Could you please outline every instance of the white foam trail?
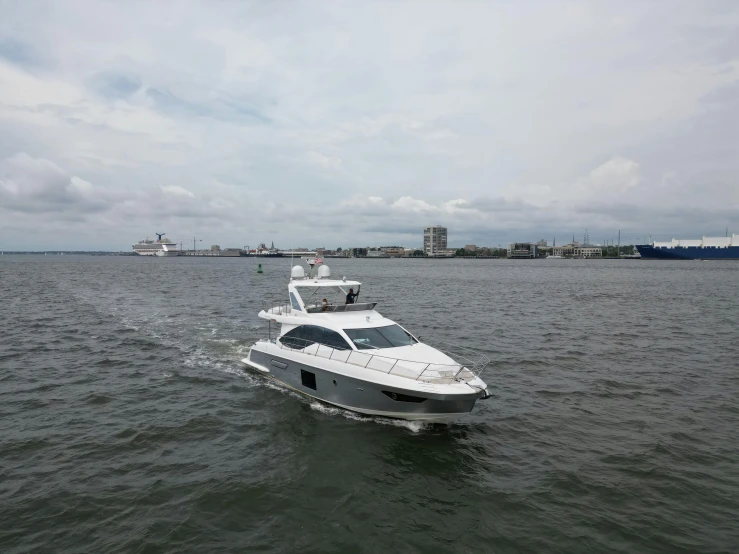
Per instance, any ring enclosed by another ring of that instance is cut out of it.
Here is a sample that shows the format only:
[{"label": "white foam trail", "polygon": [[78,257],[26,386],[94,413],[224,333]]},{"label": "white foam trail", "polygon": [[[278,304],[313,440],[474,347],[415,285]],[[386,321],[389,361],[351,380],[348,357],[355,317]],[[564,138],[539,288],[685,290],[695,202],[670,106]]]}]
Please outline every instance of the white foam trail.
[{"label": "white foam trail", "polygon": [[251,386],[258,386],[263,384],[263,380],[258,379],[257,377],[253,375],[249,372],[235,367],[226,367],[221,370],[225,373],[235,375],[242,378]]},{"label": "white foam trail", "polygon": [[309,406],[313,409],[324,414],[334,416],[341,416],[351,420],[370,423],[374,423],[404,428],[414,433],[418,433],[428,428],[429,424],[422,422],[376,417],[361,414],[333,406],[330,406],[317,401],[311,401]]}]

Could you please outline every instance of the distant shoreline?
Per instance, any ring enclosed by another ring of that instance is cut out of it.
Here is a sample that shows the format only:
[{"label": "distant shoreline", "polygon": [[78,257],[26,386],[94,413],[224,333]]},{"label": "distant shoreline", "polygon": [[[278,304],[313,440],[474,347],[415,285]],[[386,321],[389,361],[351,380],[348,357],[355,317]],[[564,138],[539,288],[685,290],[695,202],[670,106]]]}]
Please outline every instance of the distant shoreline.
[{"label": "distant shoreline", "polygon": [[[366,260],[453,260],[542,260],[547,257],[525,258],[513,258],[494,256],[414,256],[392,257],[368,257],[323,256],[327,259]],[[2,251],[2,255],[54,256],[65,255],[108,256],[120,256],[150,258],[157,258],[157,256],[141,256],[132,252],[96,251]],[[290,258],[290,256],[222,256],[212,255],[210,256],[176,256],[172,258],[190,258],[194,257],[223,258],[268,259],[283,259]],[[565,258],[560,259],[607,260],[624,259],[640,259],[639,257],[623,256],[621,258],[611,257]],[[296,255],[296,259],[301,258]]]}]

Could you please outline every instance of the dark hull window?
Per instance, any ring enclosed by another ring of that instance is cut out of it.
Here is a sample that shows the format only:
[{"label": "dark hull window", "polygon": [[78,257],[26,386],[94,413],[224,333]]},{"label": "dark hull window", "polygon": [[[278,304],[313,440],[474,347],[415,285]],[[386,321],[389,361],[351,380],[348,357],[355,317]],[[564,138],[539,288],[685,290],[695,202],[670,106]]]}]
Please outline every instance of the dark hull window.
[{"label": "dark hull window", "polygon": [[301,381],[304,386],[312,389],[317,390],[315,374],[301,369]]},{"label": "dark hull window", "polygon": [[382,393],[396,401],[402,402],[421,403],[428,399],[425,398],[407,395],[388,391],[382,391]]}]

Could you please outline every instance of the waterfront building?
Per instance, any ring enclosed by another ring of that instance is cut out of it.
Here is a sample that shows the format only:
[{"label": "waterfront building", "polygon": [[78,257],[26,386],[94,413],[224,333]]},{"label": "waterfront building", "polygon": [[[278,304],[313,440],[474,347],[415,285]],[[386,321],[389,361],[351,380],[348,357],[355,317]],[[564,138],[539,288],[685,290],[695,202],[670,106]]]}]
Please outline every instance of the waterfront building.
[{"label": "waterfront building", "polygon": [[380,250],[384,252],[388,257],[403,257],[405,250],[405,248],[401,246],[386,246],[384,247],[380,247]]},{"label": "waterfront building", "polygon": [[478,248],[477,246],[473,244],[468,244],[470,245],[465,245],[464,250],[470,252],[475,252],[479,249]]},{"label": "waterfront building", "polygon": [[582,245],[574,247],[574,253],[575,257],[592,258],[598,258],[602,257],[602,248],[598,246],[588,245]]},{"label": "waterfront building", "polygon": [[424,245],[423,250],[425,254],[431,256],[442,255],[446,255],[447,245],[447,228],[439,225],[431,227],[426,227],[424,230]]},{"label": "waterfront building", "polygon": [[558,257],[570,257],[574,256],[574,246],[570,244],[566,245],[552,247],[552,252],[553,256]]},{"label": "waterfront building", "polygon": [[538,246],[533,243],[511,243],[508,245],[507,256],[509,258],[534,258],[538,257]]},{"label": "waterfront building", "polygon": [[598,258],[602,257],[602,249],[600,246],[588,245],[581,245],[578,241],[574,244],[569,244],[562,246],[557,246],[553,247],[553,255],[563,257],[594,258]]}]

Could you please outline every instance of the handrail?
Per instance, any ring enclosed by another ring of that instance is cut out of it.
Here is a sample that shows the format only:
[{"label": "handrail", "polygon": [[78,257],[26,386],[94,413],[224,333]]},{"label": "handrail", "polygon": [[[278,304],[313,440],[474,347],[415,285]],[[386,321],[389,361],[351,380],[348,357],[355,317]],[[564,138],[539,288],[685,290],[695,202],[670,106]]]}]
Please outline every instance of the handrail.
[{"label": "handrail", "polygon": [[328,304],[327,306],[317,305],[306,306],[306,312],[309,313],[336,312],[362,311],[373,310],[377,304],[376,302],[361,302],[363,303],[343,304]]},{"label": "handrail", "polygon": [[[490,357],[468,348],[449,345],[454,349],[465,351],[470,355],[475,355],[478,359],[472,359],[442,348],[436,348],[451,357],[464,358],[464,364],[446,364],[408,360],[375,354],[371,354],[364,351],[337,347],[310,340],[288,337],[284,343],[278,339],[273,339],[269,341],[280,348],[309,355],[340,361],[354,365],[404,377],[430,382],[448,382],[459,381],[466,382],[478,377],[490,362]],[[339,359],[335,353],[346,353],[346,359]],[[315,352],[310,352],[305,350],[316,344]],[[386,371],[377,365],[389,367]],[[321,353],[321,349],[328,349],[328,352]],[[419,369],[412,369],[415,365]]]},{"label": "handrail", "polygon": [[[289,300],[285,301],[278,301],[275,299],[279,296],[270,296],[262,300],[262,310],[269,313],[273,310],[279,310],[276,312],[271,312],[275,315],[286,315],[290,314],[293,310]],[[283,297],[280,294],[279,297]],[[284,304],[281,302],[285,302]]]},{"label": "handrail", "polygon": [[[328,312],[342,312],[365,311],[373,310],[377,304],[376,302],[363,302],[351,304],[328,304],[325,308],[321,305],[307,305],[305,313],[301,309],[300,313],[304,313],[310,314]],[[277,315],[288,315],[295,311],[289,301],[281,301],[276,299],[279,297],[269,297],[261,302],[263,311]]]}]

